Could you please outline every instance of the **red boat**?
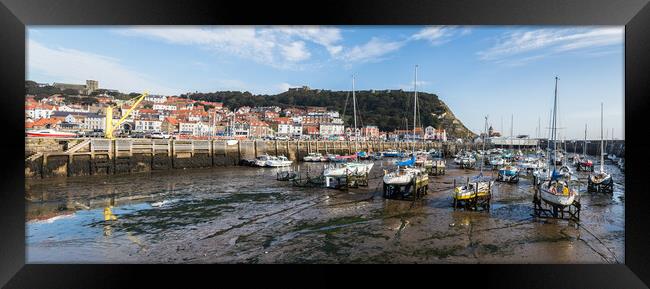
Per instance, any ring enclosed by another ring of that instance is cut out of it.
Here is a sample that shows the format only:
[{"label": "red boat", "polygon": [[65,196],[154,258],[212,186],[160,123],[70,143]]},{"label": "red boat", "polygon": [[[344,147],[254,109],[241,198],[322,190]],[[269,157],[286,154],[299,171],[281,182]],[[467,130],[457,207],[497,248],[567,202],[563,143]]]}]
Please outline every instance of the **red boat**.
[{"label": "red boat", "polygon": [[68,132],[57,131],[52,129],[46,129],[42,130],[36,130],[26,131],[26,135],[29,137],[53,137],[68,138],[77,137],[77,134]]},{"label": "red boat", "polygon": [[357,158],[357,155],[355,154],[353,155],[348,155],[340,156],[336,156],[336,159],[341,161],[346,160],[353,160]]},{"label": "red boat", "polygon": [[593,162],[590,160],[581,160],[578,164],[578,168],[577,166],[578,171],[594,171]]}]

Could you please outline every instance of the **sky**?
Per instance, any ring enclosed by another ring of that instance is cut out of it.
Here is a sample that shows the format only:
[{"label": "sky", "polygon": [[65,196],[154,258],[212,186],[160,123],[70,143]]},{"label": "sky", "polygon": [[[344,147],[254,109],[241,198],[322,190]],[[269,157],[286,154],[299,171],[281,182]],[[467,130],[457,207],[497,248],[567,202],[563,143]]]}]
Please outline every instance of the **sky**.
[{"label": "sky", "polygon": [[412,92],[414,81],[414,66],[418,65],[418,90],[437,94],[469,129],[478,133],[484,129],[484,115],[495,129],[510,135],[512,121],[513,135],[526,134],[536,138],[541,125],[541,137],[548,134],[549,115],[553,104],[555,76],[559,76],[558,89],[559,139],[583,139],[586,123],[590,140],[600,138],[600,103],[604,103],[604,136],[624,140],[624,26],[241,26],[29,26],[27,32],[27,79],[42,83],[62,82],[84,84],[86,79],[98,80],[100,88],[118,89],[123,92],[143,92],[170,95],[196,91],[205,92],[224,90],[249,91],[256,94],[276,94],[298,86],[334,90],[351,90],[351,76],[355,74],[357,90],[380,89],[403,89]]}]

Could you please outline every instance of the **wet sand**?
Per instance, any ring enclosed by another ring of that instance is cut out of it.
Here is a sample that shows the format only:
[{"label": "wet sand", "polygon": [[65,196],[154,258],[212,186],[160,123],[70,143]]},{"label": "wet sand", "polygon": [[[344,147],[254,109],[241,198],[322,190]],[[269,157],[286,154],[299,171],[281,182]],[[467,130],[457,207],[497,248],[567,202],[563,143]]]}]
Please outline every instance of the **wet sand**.
[{"label": "wet sand", "polygon": [[[419,201],[390,200],[382,198],[381,176],[384,168],[392,167],[389,160],[376,161],[368,187],[343,191],[320,188],[295,188],[288,182],[276,181],[276,168],[235,167],[170,171],[118,176],[99,176],[27,181],[27,262],[32,263],[353,263],[624,263],[624,176],[615,166],[608,164],[607,169],[614,174],[614,194],[589,194],[584,183],[580,189],[582,208],[580,222],[533,218],[531,179],[522,178],[518,184],[496,183],[489,212],[453,210],[451,194],[453,179],[478,174],[477,170],[459,170],[449,159],[445,176],[430,177],[429,194]],[[321,172],[323,163],[300,163],[300,171]],[[114,220],[104,221],[109,207]]]}]

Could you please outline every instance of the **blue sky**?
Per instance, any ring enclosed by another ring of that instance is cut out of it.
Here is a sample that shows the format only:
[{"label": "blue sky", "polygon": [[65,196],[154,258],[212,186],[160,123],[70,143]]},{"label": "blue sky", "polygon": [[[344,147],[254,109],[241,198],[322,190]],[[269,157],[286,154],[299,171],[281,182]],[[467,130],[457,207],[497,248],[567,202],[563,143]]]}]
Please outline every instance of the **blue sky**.
[{"label": "blue sky", "polygon": [[48,83],[57,82],[82,83],[87,79],[98,79],[100,87],[118,89],[124,92],[138,92],[146,90],[151,93],[176,94],[193,91],[238,90],[270,94],[284,91],[289,87],[307,85],[313,88],[349,91],[351,84],[350,75],[355,74],[357,89],[413,89],[413,66],[419,64],[418,90],[436,93],[471,130],[477,132],[483,129],[483,116],[487,114],[495,129],[510,133],[510,118],[514,115],[513,133],[535,135],[540,117],[543,129],[547,127],[552,101],[555,75],[559,75],[560,137],[583,139],[585,122],[589,125],[588,134],[591,139],[600,136],[600,101],[605,103],[605,129],[609,138],[613,128],[615,138],[623,139],[624,66],[624,26],[336,26],[332,27],[158,26],[92,26],[78,27],[30,26],[27,33],[27,79]]}]

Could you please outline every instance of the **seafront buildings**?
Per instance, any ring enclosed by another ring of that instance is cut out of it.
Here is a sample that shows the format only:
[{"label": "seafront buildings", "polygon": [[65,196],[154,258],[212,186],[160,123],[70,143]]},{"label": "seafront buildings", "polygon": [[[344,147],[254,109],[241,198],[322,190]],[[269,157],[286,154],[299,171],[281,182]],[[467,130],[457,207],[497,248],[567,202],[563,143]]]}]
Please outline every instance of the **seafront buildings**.
[{"label": "seafront buildings", "polygon": [[[429,127],[417,130],[414,138],[412,130],[381,131],[376,125],[367,125],[357,129],[346,127],[340,113],[323,107],[254,107],[244,106],[230,109],[219,102],[200,101],[174,96],[148,95],[131,113],[115,133],[118,137],[144,136],[154,133],[162,133],[181,139],[237,138],[242,139],[290,139],[351,140],[358,135],[361,140],[397,140],[412,139],[438,141],[447,141],[447,135],[444,129]],[[77,85],[67,84],[60,87],[62,93],[27,95],[25,102],[25,126],[27,130],[38,129],[54,129],[82,134],[103,132],[106,122],[106,107],[113,106],[113,123],[117,122],[131,107],[127,101],[118,99],[106,93],[89,94],[99,89],[98,82],[89,80],[86,85]],[[72,97],[63,93],[65,89],[69,94],[71,88],[80,94]]]}]

